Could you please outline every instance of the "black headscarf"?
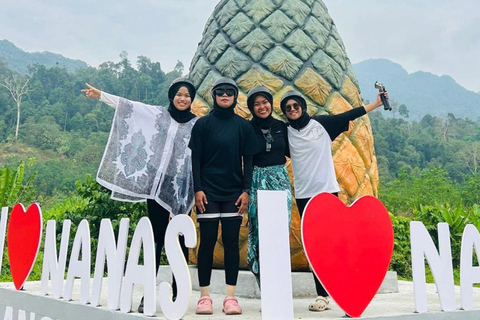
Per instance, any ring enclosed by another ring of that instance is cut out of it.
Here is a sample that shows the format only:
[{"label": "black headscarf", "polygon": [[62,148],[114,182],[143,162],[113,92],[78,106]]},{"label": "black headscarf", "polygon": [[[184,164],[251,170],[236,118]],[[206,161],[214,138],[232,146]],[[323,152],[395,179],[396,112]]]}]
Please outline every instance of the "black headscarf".
[{"label": "black headscarf", "polygon": [[[273,102],[272,97],[266,94],[261,93],[263,92],[257,92],[259,93],[255,93],[251,96],[248,98],[247,103],[248,107],[253,117],[251,121],[251,123],[256,131],[259,131],[261,129],[269,129],[271,126],[274,119],[272,116],[273,110]],[[266,98],[269,102],[271,106],[270,115],[266,118],[261,118],[256,115],[254,111],[254,106],[253,101],[254,103],[256,96],[262,96]]]},{"label": "black headscarf", "polygon": [[173,102],[174,98],[181,87],[186,87],[189,93],[192,103],[195,98],[196,93],[195,89],[191,83],[186,81],[182,81],[183,78],[179,78],[174,81],[169,89],[168,96],[170,102],[169,105],[168,110],[172,118],[179,123],[185,123],[196,117],[191,111],[191,105],[189,108],[182,111],[177,109]]},{"label": "black headscarf", "polygon": [[297,130],[300,130],[306,126],[310,122],[310,117],[307,112],[307,107],[305,99],[301,95],[301,94],[297,92],[292,90],[285,93],[282,98],[280,106],[283,113],[286,115],[286,104],[288,100],[293,99],[301,106],[302,112],[301,116],[297,120],[292,120],[287,117],[290,126]]},{"label": "black headscarf", "polygon": [[[213,107],[211,114],[217,117],[222,118],[229,118],[235,115],[234,109],[237,103],[238,95],[238,88],[233,80],[228,78],[223,77],[214,82],[212,89]],[[216,99],[215,90],[220,88],[231,89],[235,90],[234,100],[231,106],[227,108],[222,108],[217,104]]]}]

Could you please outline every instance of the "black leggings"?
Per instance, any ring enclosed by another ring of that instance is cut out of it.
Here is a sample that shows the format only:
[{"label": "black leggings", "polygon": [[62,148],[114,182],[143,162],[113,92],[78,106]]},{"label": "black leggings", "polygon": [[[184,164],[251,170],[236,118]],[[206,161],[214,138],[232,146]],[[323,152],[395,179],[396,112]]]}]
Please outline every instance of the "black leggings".
[{"label": "black leggings", "polygon": [[[312,272],[314,278],[316,290],[318,296],[327,297],[328,295],[327,291],[325,289],[320,282],[316,276],[315,273]],[[302,217],[306,206],[308,202],[311,198],[307,198],[305,199],[296,199],[298,209],[300,216],[301,217]],[[334,195],[338,197],[338,193],[331,193]]]},{"label": "black leggings", "polygon": [[[147,199],[148,216],[152,225],[154,235],[154,239],[156,246],[155,250],[156,266],[156,273],[158,273],[161,257],[162,250],[164,246],[165,240],[165,236],[167,227],[170,220],[170,214],[168,210],[159,205],[155,200]],[[179,236],[179,240],[182,251],[188,264],[188,249],[185,244],[184,236]],[[176,282],[174,276],[173,278],[172,285],[173,297],[176,297],[177,291]]]},{"label": "black leggings", "polygon": [[[224,250],[225,280],[227,285],[235,286],[237,282],[239,267],[239,234],[242,218],[227,218],[221,220],[222,235],[222,239]],[[200,244],[198,254],[198,270],[199,286],[205,287],[210,285],[211,275],[213,263],[213,254],[218,235],[218,231],[219,219],[206,220],[199,221],[200,227]]]}]

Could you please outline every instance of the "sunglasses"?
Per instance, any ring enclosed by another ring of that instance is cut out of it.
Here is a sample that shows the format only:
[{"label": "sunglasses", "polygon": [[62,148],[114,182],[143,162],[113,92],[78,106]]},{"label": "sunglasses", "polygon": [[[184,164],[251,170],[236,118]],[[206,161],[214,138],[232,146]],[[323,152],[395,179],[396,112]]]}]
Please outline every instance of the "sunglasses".
[{"label": "sunglasses", "polygon": [[230,97],[235,95],[235,90],[233,89],[215,89],[215,95],[220,97],[224,95],[225,94]]},{"label": "sunglasses", "polygon": [[287,105],[286,107],[286,111],[289,112],[293,110],[294,108],[297,112],[300,108],[300,105],[298,103],[294,103],[291,105]]}]

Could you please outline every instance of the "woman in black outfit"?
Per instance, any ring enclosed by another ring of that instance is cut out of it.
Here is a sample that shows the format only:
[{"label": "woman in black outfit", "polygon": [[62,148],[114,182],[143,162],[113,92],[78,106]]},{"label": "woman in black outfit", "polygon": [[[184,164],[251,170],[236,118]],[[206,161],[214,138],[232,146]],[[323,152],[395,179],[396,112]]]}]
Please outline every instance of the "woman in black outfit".
[{"label": "woman in black outfit", "polygon": [[[198,255],[198,273],[201,295],[196,311],[197,314],[212,314],[213,311],[209,288],[213,262],[213,252],[217,240],[218,226],[221,221],[226,281],[226,296],[223,303],[223,311],[227,314],[241,314],[242,311],[235,296],[235,289],[238,276],[239,264],[239,250],[238,243],[240,227],[243,215],[247,208],[249,199],[249,190],[253,171],[252,156],[256,153],[258,148],[252,127],[246,120],[235,114],[234,109],[237,103],[238,89],[234,81],[227,78],[221,78],[213,84],[212,93],[214,104],[212,112],[208,115],[198,120],[193,129],[189,146],[192,150],[192,160],[197,218],[200,225],[200,245]],[[242,171],[242,162],[244,167]]]}]

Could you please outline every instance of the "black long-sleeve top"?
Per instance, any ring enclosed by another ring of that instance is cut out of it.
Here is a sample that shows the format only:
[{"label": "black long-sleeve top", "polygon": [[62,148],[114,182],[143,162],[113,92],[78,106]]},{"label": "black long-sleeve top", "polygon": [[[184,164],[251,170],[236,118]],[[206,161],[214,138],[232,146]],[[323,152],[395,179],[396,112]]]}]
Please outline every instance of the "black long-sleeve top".
[{"label": "black long-sleeve top", "polygon": [[259,167],[264,167],[278,165],[282,165],[286,163],[286,156],[290,157],[288,141],[287,126],[284,122],[274,119],[272,119],[269,129],[273,142],[270,143],[270,151],[267,151],[267,143],[266,134],[263,133],[261,127],[253,122],[250,122],[254,130],[257,141],[261,151],[253,156],[253,165]]},{"label": "black long-sleeve top", "polygon": [[312,119],[320,123],[325,129],[328,133],[332,141],[342,133],[348,130],[350,121],[352,121],[366,114],[367,113],[364,107],[358,107],[345,112],[340,114],[334,115],[329,115],[313,116]]},{"label": "black long-sleeve top", "polygon": [[[208,199],[212,201],[228,201],[237,200],[243,189],[250,189],[253,171],[253,155],[259,151],[255,134],[250,124],[244,119],[237,115],[227,118],[221,118],[211,114],[198,120],[193,127],[189,147],[192,151],[192,161],[195,192],[204,191]],[[242,171],[242,162],[245,167]]]}]

